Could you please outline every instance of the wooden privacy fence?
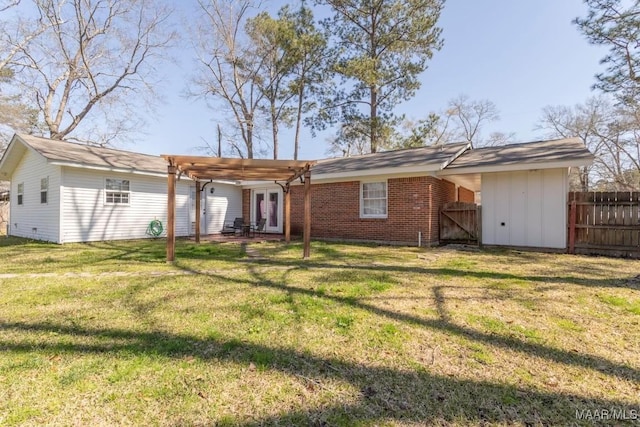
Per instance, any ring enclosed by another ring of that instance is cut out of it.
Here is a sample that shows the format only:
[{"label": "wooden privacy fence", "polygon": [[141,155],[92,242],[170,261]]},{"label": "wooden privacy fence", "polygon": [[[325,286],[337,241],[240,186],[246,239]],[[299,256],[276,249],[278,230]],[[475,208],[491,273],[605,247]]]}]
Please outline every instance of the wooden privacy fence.
[{"label": "wooden privacy fence", "polygon": [[480,209],[475,203],[451,202],[444,205],[440,212],[440,241],[445,242],[460,242],[462,241],[471,243],[479,241],[480,227],[479,228]]},{"label": "wooden privacy fence", "polygon": [[640,257],[640,192],[569,192],[569,253],[596,254],[602,255],[625,256],[636,258]]}]

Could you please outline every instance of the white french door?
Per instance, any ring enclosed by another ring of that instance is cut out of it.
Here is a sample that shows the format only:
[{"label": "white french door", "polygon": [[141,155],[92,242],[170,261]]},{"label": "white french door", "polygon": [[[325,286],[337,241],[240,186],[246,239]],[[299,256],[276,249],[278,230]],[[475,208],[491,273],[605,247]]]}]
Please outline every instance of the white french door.
[{"label": "white french door", "polygon": [[282,203],[283,198],[282,193],[282,189],[278,188],[273,188],[269,189],[256,189],[252,190],[251,217],[251,222],[256,224],[265,217],[266,221],[265,231],[273,233],[282,233],[283,228],[282,223],[282,218],[283,214]]}]

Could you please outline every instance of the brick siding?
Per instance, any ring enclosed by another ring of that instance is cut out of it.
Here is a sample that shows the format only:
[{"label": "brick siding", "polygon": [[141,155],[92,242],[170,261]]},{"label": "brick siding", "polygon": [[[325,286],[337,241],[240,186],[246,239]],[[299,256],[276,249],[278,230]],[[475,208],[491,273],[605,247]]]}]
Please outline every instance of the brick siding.
[{"label": "brick siding", "polygon": [[461,202],[470,203],[474,203],[475,201],[475,193],[472,191],[468,189],[463,187],[459,187],[458,190],[458,201]]},{"label": "brick siding", "polygon": [[[439,240],[439,211],[442,205],[456,199],[456,188],[454,183],[432,177],[424,177],[396,178],[388,180],[388,216],[384,219],[360,218],[360,182],[356,181],[321,184],[313,184],[312,178],[311,193],[312,216],[311,231],[312,238],[330,238],[350,240],[380,241],[392,243],[418,244],[418,232],[422,232],[422,245],[436,245]],[[304,207],[304,189],[302,185],[291,187],[291,231],[293,235],[302,235]],[[249,218],[250,200],[250,190],[243,190],[243,215]]]}]

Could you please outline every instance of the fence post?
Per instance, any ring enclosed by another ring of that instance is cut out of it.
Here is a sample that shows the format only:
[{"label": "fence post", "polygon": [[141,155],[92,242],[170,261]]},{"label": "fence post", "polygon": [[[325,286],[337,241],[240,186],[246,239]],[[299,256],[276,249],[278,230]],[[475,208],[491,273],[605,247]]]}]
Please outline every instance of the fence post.
[{"label": "fence post", "polygon": [[575,195],[573,199],[570,203],[569,222],[569,254],[575,254],[575,243],[576,221],[576,212],[577,208],[576,204]]}]

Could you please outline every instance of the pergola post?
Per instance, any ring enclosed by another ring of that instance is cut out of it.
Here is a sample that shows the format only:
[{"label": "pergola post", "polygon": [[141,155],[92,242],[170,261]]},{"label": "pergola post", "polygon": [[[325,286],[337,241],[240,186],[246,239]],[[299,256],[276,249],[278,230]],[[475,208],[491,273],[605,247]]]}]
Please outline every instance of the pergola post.
[{"label": "pergola post", "polygon": [[308,169],[304,174],[304,224],[303,239],[304,241],[303,258],[307,260],[310,256],[310,244],[311,222],[311,200],[310,195],[311,173]]},{"label": "pergola post", "polygon": [[175,197],[176,175],[176,167],[170,164],[168,167],[168,181],[167,204],[168,208],[167,213],[167,245],[166,249],[167,255],[167,263],[173,263],[175,259]]},{"label": "pergola post", "polygon": [[200,234],[201,232],[200,227],[201,219],[200,221],[201,215],[201,184],[199,180],[196,180],[195,187],[196,198],[195,201],[195,242],[200,244]]},{"label": "pergola post", "polygon": [[196,222],[195,226],[196,242],[200,242],[202,205],[200,195],[203,189],[202,182],[207,180],[211,181],[219,179],[234,181],[286,181],[285,200],[285,239],[289,243],[291,230],[291,198],[289,184],[295,180],[305,178],[304,185],[305,190],[304,197],[304,257],[308,258],[310,253],[311,215],[310,182],[310,169],[317,161],[252,159],[230,158],[216,158],[196,156],[161,155],[169,163],[168,176],[167,253],[167,262],[173,262],[175,258],[176,202],[176,178],[184,175],[195,182],[197,196],[195,205],[196,215]]},{"label": "pergola post", "polygon": [[285,218],[285,242],[290,244],[291,222],[291,217],[290,213],[291,209],[290,202],[290,185],[291,184],[287,183],[284,189],[284,196]]}]

